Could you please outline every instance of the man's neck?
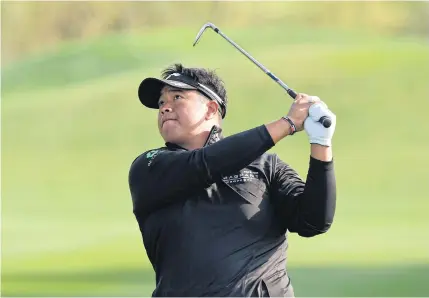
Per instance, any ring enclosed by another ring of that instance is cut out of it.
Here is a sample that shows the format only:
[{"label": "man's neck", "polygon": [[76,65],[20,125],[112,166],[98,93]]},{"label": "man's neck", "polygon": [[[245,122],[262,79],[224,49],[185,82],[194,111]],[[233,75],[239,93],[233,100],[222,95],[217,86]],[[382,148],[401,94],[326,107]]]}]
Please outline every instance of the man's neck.
[{"label": "man's neck", "polygon": [[210,131],[204,131],[190,139],[188,142],[180,144],[177,144],[181,147],[188,150],[192,150],[202,148],[206,142],[208,137],[209,137]]}]

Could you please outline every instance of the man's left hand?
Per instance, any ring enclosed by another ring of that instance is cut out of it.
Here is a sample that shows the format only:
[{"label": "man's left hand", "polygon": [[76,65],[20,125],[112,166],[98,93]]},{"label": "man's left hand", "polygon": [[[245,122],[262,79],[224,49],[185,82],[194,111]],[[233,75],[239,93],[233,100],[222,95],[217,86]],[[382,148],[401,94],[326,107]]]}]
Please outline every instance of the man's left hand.
[{"label": "man's left hand", "polygon": [[[304,128],[309,138],[310,144],[318,144],[323,146],[330,147],[332,142],[331,141],[335,130],[336,124],[336,115],[330,111],[325,103],[321,101],[316,101],[309,109],[309,115],[304,122]],[[332,121],[330,128],[325,128],[318,120],[324,116],[328,116]]]}]

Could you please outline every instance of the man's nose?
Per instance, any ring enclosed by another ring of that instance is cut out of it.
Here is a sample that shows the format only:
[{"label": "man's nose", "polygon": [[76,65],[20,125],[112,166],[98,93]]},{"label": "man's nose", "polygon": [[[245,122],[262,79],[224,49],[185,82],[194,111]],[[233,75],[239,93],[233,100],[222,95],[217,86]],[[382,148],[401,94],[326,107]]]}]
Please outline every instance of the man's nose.
[{"label": "man's nose", "polygon": [[172,111],[172,110],[171,106],[170,106],[166,104],[162,107],[161,108],[161,114],[167,113],[171,113]]}]

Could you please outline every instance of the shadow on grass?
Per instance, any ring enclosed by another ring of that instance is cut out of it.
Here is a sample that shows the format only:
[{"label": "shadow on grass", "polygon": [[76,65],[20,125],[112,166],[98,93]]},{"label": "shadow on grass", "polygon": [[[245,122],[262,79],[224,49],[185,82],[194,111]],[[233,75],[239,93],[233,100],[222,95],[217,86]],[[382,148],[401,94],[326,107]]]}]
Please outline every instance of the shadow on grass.
[{"label": "shadow on grass", "polygon": [[[314,268],[302,267],[289,269],[296,296],[328,296],[332,297],[359,296],[405,296],[422,297],[429,296],[429,265],[404,266],[375,268],[327,267]],[[130,270],[102,271],[87,271],[72,273],[2,274],[2,296],[118,296],[150,296],[155,284],[153,271],[149,269],[128,269]]]}]

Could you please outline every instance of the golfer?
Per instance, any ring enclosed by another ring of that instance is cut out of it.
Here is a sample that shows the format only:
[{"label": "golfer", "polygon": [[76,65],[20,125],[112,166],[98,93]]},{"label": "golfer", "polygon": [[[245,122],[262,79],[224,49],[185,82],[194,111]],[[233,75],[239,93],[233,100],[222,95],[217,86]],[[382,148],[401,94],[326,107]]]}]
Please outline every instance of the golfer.
[{"label": "golfer", "polygon": [[[294,293],[287,269],[287,232],[298,234],[303,237],[311,237],[327,232],[333,221],[336,203],[336,185],[333,164],[331,140],[335,129],[336,117],[318,97],[299,94],[289,109],[281,107],[281,101],[274,109],[280,113],[278,119],[227,137],[222,136],[222,121],[227,113],[227,94],[222,81],[214,71],[198,68],[186,68],[179,63],[163,70],[162,79],[147,78],[140,83],[138,94],[141,103],[149,108],[158,109],[158,129],[165,142],[165,146],[144,152],[132,162],[129,173],[129,184],[133,206],[133,211],[141,232],[145,249],[156,274],[156,286],[151,296],[220,296],[293,297]],[[283,139],[305,129],[310,144],[308,173],[305,181],[298,176],[297,172],[275,154],[266,152]],[[317,121],[323,116],[330,116],[333,124],[327,129]]]}]

